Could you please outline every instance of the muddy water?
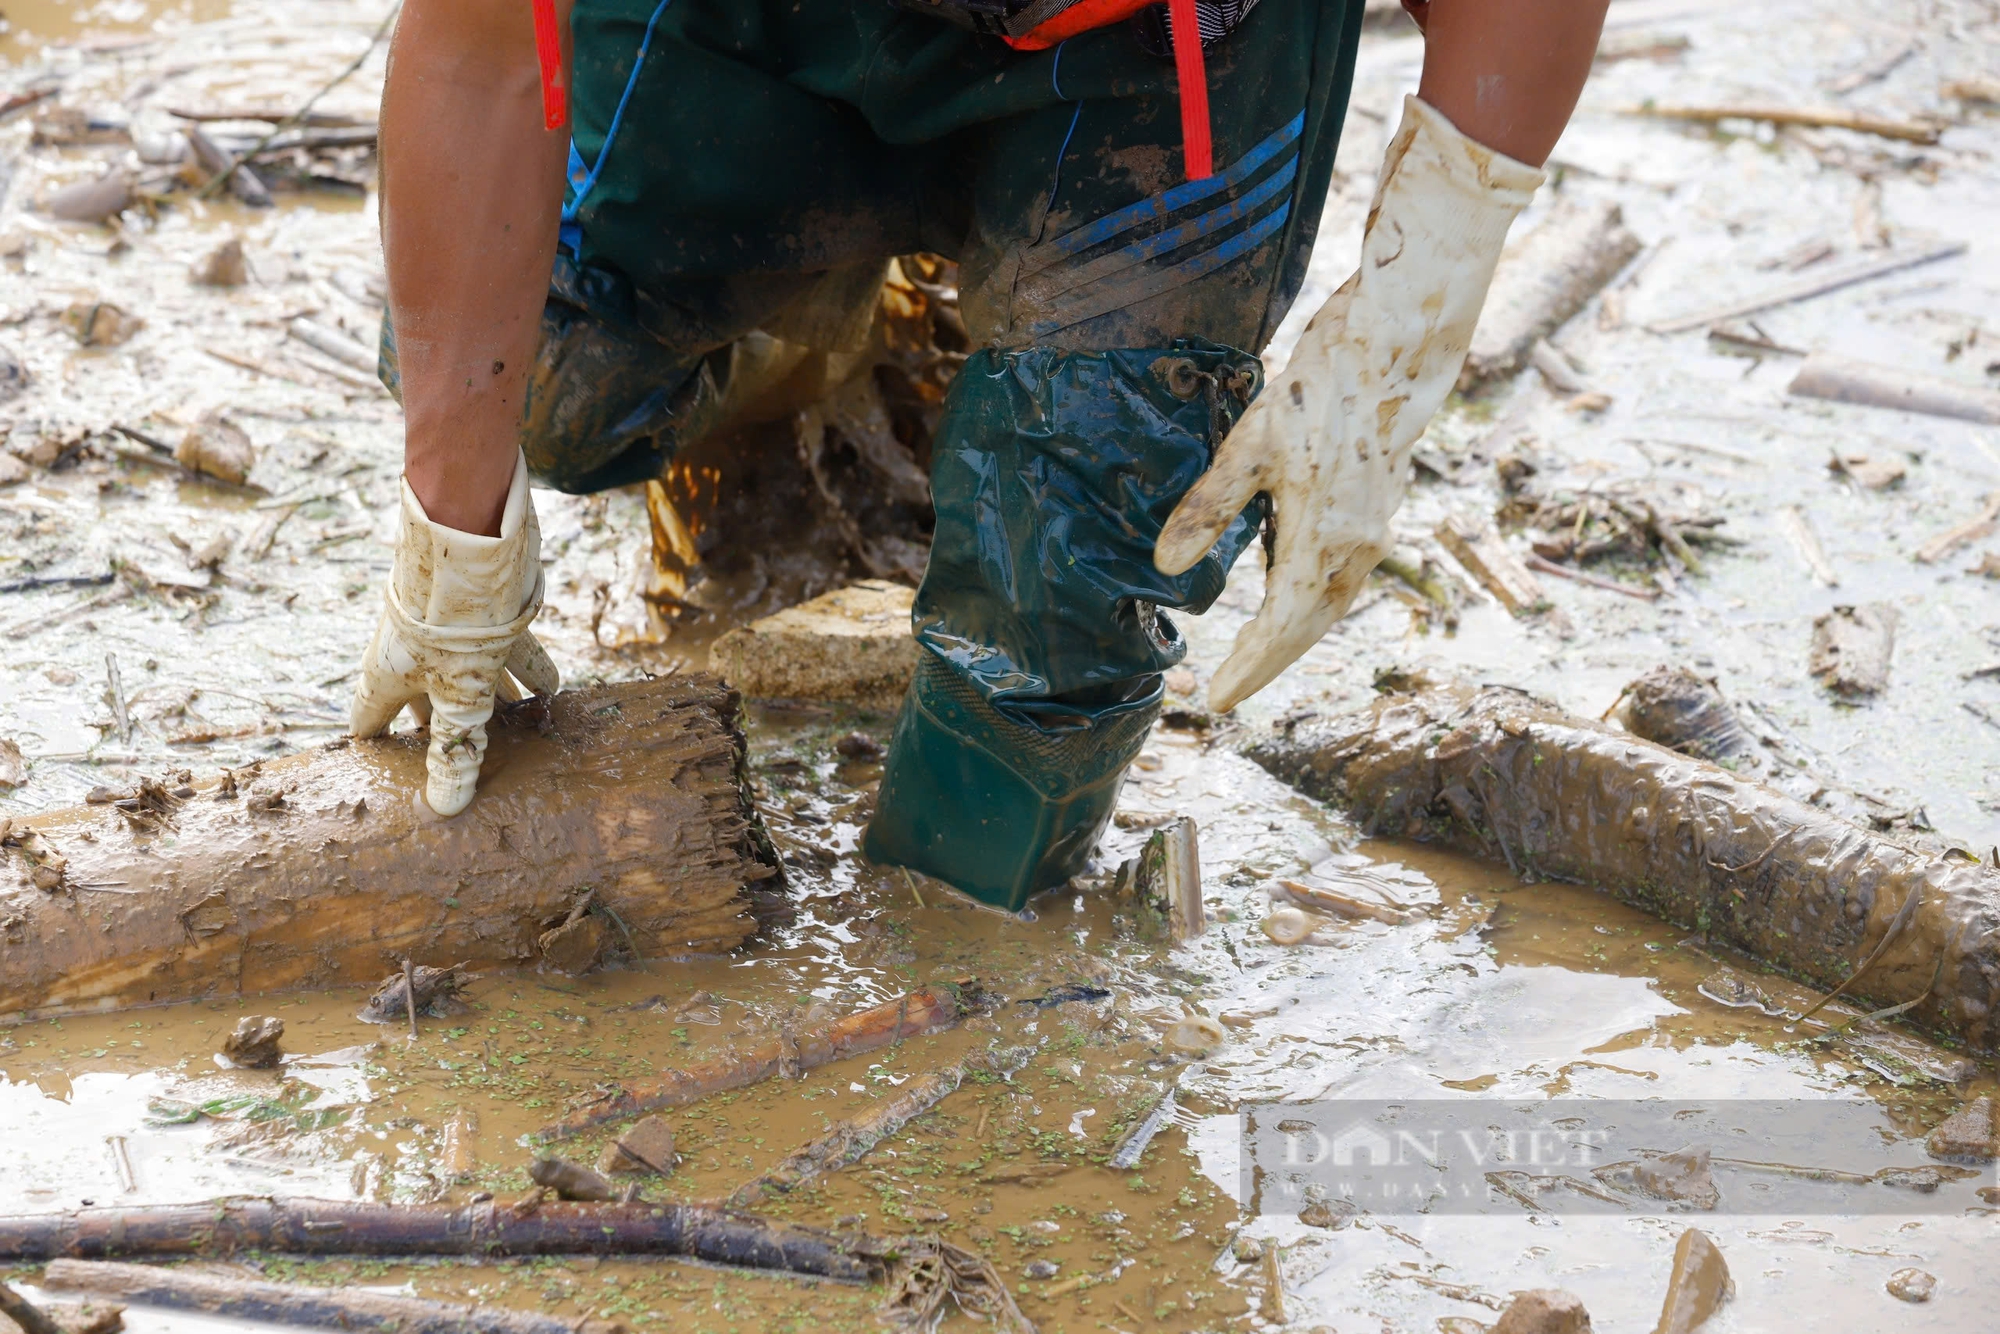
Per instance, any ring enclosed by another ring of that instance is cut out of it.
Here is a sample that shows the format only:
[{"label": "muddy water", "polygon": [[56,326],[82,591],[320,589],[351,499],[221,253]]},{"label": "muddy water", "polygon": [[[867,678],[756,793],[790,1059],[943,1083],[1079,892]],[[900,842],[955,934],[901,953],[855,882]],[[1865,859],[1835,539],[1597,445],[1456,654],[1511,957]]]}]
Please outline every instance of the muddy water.
[{"label": "muddy water", "polygon": [[[1006,1003],[959,1031],[671,1113],[684,1161],[661,1198],[717,1196],[917,1072],[976,1059],[967,1086],[859,1165],[778,1208],[801,1221],[937,1229],[991,1254],[1044,1329],[1190,1329],[1269,1324],[1264,1269],[1226,1249],[1237,1234],[1280,1248],[1286,1323],[1297,1329],[1465,1330],[1520,1288],[1555,1284],[1583,1294],[1601,1330],[1650,1328],[1682,1217],[1361,1218],[1336,1231],[1238,1213],[1235,1109],[1246,1101],[1343,1097],[1859,1098],[1880,1111],[1879,1138],[1850,1168],[1922,1162],[1917,1137],[1993,1070],[1948,1088],[1922,1076],[1950,1057],[1834,1041],[1702,994],[1721,961],[1681,934],[1582,888],[1520,884],[1497,869],[1423,849],[1374,844],[1198,733],[1161,731],[1129,783],[1102,867],[1134,853],[1152,820],[1184,812],[1199,820],[1211,932],[1174,950],[1133,906],[1094,888],[1037,901],[1031,920],[996,915],[855,858],[875,771],[835,762],[831,738],[882,719],[762,710],[750,721],[760,802],[789,863],[798,914],[743,954],[584,978],[493,974],[417,1041],[355,1021],[359,992],[185,1007],[0,1029],[0,1209],[46,1209],[260,1191],[413,1200],[525,1189],[526,1134],[589,1090],[939,979],[975,976]],[[1981,380],[2000,277],[1990,235],[2000,123],[1939,99],[1939,82],[1993,68],[1994,28],[1977,6],[1637,3],[1614,6],[1614,27],[1689,38],[1680,60],[1606,65],[1557,156],[1563,194],[1615,198],[1658,255],[1629,287],[1630,325],[1604,329],[1590,309],[1560,337],[1614,402],[1577,414],[1531,380],[1443,415],[1428,443],[1468,458],[1499,421],[1518,423],[1546,480],[1693,484],[1747,544],[1650,605],[1547,579],[1571,626],[1517,622],[1477,598],[1451,636],[1381,588],[1243,717],[1251,729],[1288,710],[1352,707],[1386,666],[1510,681],[1596,715],[1638,671],[1667,660],[1710,671],[1834,768],[1981,846],[2000,839],[2000,737],[1962,704],[2000,710],[2000,685],[1962,675],[2000,655],[2000,602],[1967,553],[1921,568],[1908,553],[2000,483],[2000,441],[1989,428],[1786,399],[1787,362],[1747,363],[1634,325],[1772,281],[1756,264],[1818,234],[1850,253],[1865,183],[1832,149],[1873,173],[1894,244],[1940,236],[1973,242],[1967,257],[1758,318],[1773,338]],[[387,564],[398,442],[395,407],[362,377],[284,336],[300,312],[368,343],[380,312],[373,200],[302,194],[265,213],[179,198],[118,233],[46,220],[34,200],[129,156],[123,143],[34,149],[21,116],[0,128],[13,168],[0,229],[25,243],[0,269],[0,343],[28,368],[29,391],[0,409],[22,454],[121,424],[171,443],[207,409],[228,408],[261,451],[249,493],[194,482],[99,446],[0,494],[0,581],[136,570],[124,585],[0,593],[0,727],[31,763],[6,809],[41,809],[164,765],[221,766],[311,743],[338,727]],[[245,0],[227,11],[190,7],[13,5],[3,51],[17,84],[59,75],[64,99],[148,142],[174,126],[166,108],[288,105],[361,52],[381,6]],[[1717,1330],[1987,1327],[1994,1210],[1970,1203],[1923,1217],[1704,1215],[1737,1280]],[[870,1293],[672,1264],[328,1265],[264,1258],[266,1274],[395,1285],[680,1329],[870,1328]],[[572,681],[699,662],[700,635],[645,643],[646,513],[636,493],[579,500],[541,494],[550,602],[537,628]],[[1872,111],[1953,117],[1940,148],[1875,160],[1870,142],[1694,134],[1618,115],[1641,99],[1827,101],[1821,80],[1885,55],[1914,32],[1921,49],[1849,101]],[[1330,288],[1349,264],[1380,147],[1421,54],[1413,40],[1370,40],[1314,282]],[[1878,599],[1905,613],[1890,693],[1862,707],[1833,704],[1802,673],[1810,620],[1835,603]],[[1310,871],[1420,907],[1416,922],[1335,926],[1290,949],[1259,932],[1269,881]],[[211,1053],[243,1013],[283,1016],[293,1062],[273,1074],[218,1069]],[[1247,561],[1217,611],[1188,625],[1197,690],[1257,601],[1261,572]],[[1419,484],[1400,525],[1417,542],[1446,510],[1493,508],[1490,466]],[[148,321],[122,348],[80,350],[56,317],[77,299],[113,299]],[[1899,453],[1910,478],[1885,494],[1852,490],[1824,470],[1833,446]],[[1181,1110],[1133,1171],[1102,1166],[1121,1130],[1171,1084]],[[1817,586],[1771,520],[1788,503],[1804,505],[1842,576],[1837,590]],[[255,281],[232,293],[192,288],[187,266],[228,235],[244,238]],[[1188,1006],[1225,1021],[1226,1045],[1204,1057],[1167,1050],[1160,1035]],[[322,108],[369,115],[380,83],[379,53]],[[1882,1285],[1907,1264],[1940,1278],[1929,1306],[1904,1307]],[[1039,1185],[986,1181],[995,1165],[1069,1164]],[[1080,983],[1112,994],[1045,1009],[1017,1002]],[[1034,1049],[1007,1078],[984,1052]],[[231,548],[213,570],[189,557],[220,536]],[[118,725],[107,657],[115,659],[130,732]],[[220,1327],[148,1314],[134,1328]],[[447,1162],[446,1127],[471,1157]]]}]

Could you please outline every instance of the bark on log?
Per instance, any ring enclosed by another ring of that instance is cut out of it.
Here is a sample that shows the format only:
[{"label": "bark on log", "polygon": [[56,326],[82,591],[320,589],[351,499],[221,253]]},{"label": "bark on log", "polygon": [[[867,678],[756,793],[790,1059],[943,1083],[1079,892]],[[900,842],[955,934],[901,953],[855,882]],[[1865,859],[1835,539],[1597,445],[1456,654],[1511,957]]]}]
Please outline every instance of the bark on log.
[{"label": "bark on log", "polygon": [[1372,834],[1440,842],[1478,855],[1502,857],[1518,872],[1597,885],[1678,925],[1695,928],[1824,990],[1867,968],[1852,991],[1879,1008],[1923,998],[1909,1019],[1985,1052],[2000,1047],[2000,873],[1962,853],[1923,850],[1880,836],[1753,780],[1561,711],[1520,691],[1491,687],[1440,689],[1386,698],[1365,711],[1253,745],[1250,758],[1309,795],[1352,809]]},{"label": "bark on log", "polygon": [[1858,405],[1885,408],[2000,425],[2000,391],[1897,368],[1821,353],[1810,354],[1788,386],[1788,394]]},{"label": "bark on log", "polygon": [[224,1257],[247,1251],[369,1256],[619,1254],[683,1255],[735,1266],[781,1270],[865,1282],[875,1274],[870,1264],[852,1254],[847,1238],[703,1205],[546,1203],[519,1211],[493,1201],[460,1207],[274,1198],[239,1198],[190,1204],[91,1209],[0,1218],[0,1260]]},{"label": "bark on log", "polygon": [[621,927],[612,940],[647,956],[730,950],[755,930],[749,887],[777,874],[739,775],[744,743],[736,726],[737,696],[711,677],[691,676],[600,687],[516,706],[494,725],[479,798],[464,815],[442,822],[413,804],[425,781],[422,737],[352,741],[234,773],[182,796],[156,782],[120,805],[90,805],[13,821],[0,862],[0,1015],[49,1015],[225,995],[378,982],[407,956],[440,964],[502,965],[534,961],[538,938],[588,887]]},{"label": "bark on log", "polygon": [[817,1033],[775,1036],[744,1049],[733,1050],[688,1068],[666,1071],[657,1079],[640,1081],[537,1131],[538,1139],[564,1138],[607,1123],[645,1112],[688,1104],[717,1092],[745,1087],[784,1072],[799,1073],[851,1055],[867,1052],[955,1023],[965,1011],[960,997],[945,989],[925,988],[848,1016]]},{"label": "bark on log", "polygon": [[586,1317],[565,1317],[466,1303],[449,1303],[371,1292],[355,1288],[322,1288],[239,1279],[210,1274],[136,1264],[58,1259],[48,1264],[41,1286],[49,1290],[116,1296],[133,1303],[288,1325],[400,1334],[612,1334],[625,1328],[622,1324]]},{"label": "bark on log", "polygon": [[1621,209],[1615,203],[1577,204],[1563,203],[1543,223],[1503,254],[1472,341],[1460,382],[1461,389],[1518,370],[1537,341],[1549,335],[1577,313],[1641,249],[1641,241],[1623,226]]}]

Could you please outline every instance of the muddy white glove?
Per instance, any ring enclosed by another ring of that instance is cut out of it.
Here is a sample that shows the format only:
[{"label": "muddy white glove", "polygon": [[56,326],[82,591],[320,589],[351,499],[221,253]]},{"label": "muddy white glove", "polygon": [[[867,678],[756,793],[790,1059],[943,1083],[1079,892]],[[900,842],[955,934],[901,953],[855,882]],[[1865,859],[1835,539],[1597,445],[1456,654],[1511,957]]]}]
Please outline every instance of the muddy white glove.
[{"label": "muddy white glove", "polygon": [[1463,135],[1439,112],[1412,96],[1387,150],[1365,236],[1360,270],[1332,295],[1309,324],[1287,369],[1268,384],[1219,449],[1213,466],[1178,505],[1156,545],[1155,563],[1163,573],[1178,574],[1193,566],[1259,491],[1271,495],[1277,539],[1262,605],[1209,685],[1210,707],[1224,711],[1267,684],[1313,645],[1348,608],[1368,575],[1390,548],[1389,522],[1403,499],[1414,445],[1455,384],[1509,226],[1545,177]]},{"label": "muddy white glove", "polygon": [[528,628],[543,602],[539,531],[529,491],[526,461],[518,459],[498,538],[474,535],[433,523],[405,480],[401,489],[401,524],[384,614],[365,657],[351,715],[351,734],[362,737],[380,734],[406,704],[430,725],[426,800],[437,815],[454,816],[471,802],[487,744],[486,724],[494,710],[496,698],[519,699],[505,672],[535,693],[552,693],[560,686],[557,670]]}]

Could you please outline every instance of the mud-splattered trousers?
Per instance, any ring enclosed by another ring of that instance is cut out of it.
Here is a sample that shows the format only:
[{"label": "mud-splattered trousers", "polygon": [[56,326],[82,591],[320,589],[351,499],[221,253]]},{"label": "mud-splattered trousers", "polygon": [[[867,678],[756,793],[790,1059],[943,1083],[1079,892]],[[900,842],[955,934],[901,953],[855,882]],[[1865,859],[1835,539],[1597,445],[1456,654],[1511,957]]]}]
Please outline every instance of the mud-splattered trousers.
[{"label": "mud-splattered trousers", "polygon": [[[900,717],[867,846],[871,857],[921,869],[1008,908],[1082,870],[1185,646],[1161,607],[1205,611],[1256,526],[1247,513],[1209,558],[1177,578],[1158,574],[1150,558],[1161,525],[1261,381],[1256,356],[1299,291],[1326,192],[1353,69],[1361,0],[1265,0],[1207,56],[1215,175],[1183,180],[1175,67],[1143,51],[1127,24],[1094,30],[1034,54],[871,0],[577,0],[569,206],[521,443],[537,480],[580,493],[655,478],[676,449],[712,424],[727,390],[731,347],[754,330],[837,351],[853,331],[841,311],[869,307],[890,257],[928,250],[959,262],[962,315],[977,349],[954,382],[933,448],[934,545],[914,613],[922,666]],[[393,379],[393,340],[385,337],[385,378]]]}]

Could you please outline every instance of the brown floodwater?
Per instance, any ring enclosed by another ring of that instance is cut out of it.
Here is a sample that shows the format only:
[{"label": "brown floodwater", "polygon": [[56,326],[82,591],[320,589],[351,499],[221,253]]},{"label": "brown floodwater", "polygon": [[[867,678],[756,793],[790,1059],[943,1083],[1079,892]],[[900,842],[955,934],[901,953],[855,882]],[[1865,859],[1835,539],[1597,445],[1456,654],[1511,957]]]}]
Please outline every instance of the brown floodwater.
[{"label": "brown floodwater", "polygon": [[[1692,1221],[1716,1238],[1737,1284],[1713,1331],[1987,1328],[1997,1212],[1964,1182],[1908,1214],[1752,1214],[1730,1197],[1717,1213],[1360,1216],[1336,1230],[1240,1211],[1237,1111],[1258,1101],[1439,1098],[1861,1101],[1874,1135],[1813,1166],[1865,1172],[1924,1163],[1921,1136],[1964,1097],[1995,1088],[1993,1069],[1833,1008],[1801,1026],[1802,991],[1585,887],[1521,883],[1501,869],[1437,850],[1375,842],[1236,756],[1230,734],[1160,730],[1129,780],[1098,868],[1107,873],[1170,814],[1197,819],[1211,930],[1179,947],[1100,881],[1006,917],[857,857],[877,771],[838,760],[832,738],[888,721],[837,709],[753,709],[748,724],[759,804],[787,860],[795,912],[739,953],[576,977],[496,972],[474,982],[465,1014],[425,1021],[420,1038],[358,1022],[362,990],[190,1005],[0,1027],[0,1211],[269,1193],[411,1201],[525,1191],[529,1133],[596,1089],[937,980],[976,977],[1001,1003],[959,1029],[667,1113],[683,1160],[656,1198],[715,1198],[918,1074],[966,1061],[967,1084],[857,1164],[770,1209],[802,1223],[938,1232],[989,1255],[1044,1330],[1275,1328],[1266,1267],[1238,1239],[1275,1250],[1287,1328],[1464,1333],[1524,1287],[1571,1288],[1605,1331],[1652,1327],[1677,1233]],[[2000,441],[1988,427],[1790,400],[1784,358],[1749,363],[1636,325],[1772,281],[1758,264],[1818,235],[1852,251],[1867,203],[1898,245],[1936,236],[1975,242],[1969,256],[1758,317],[1770,337],[1981,381],[2000,260],[1983,242],[1999,200],[2000,119],[1939,99],[1942,81],[1993,69],[2000,38],[1976,5],[1630,2],[1612,8],[1620,32],[1688,38],[1681,57],[1603,66],[1556,158],[1562,195],[1616,199],[1654,254],[1627,289],[1630,324],[1584,314],[1559,335],[1612,405],[1576,412],[1532,380],[1442,415],[1426,447],[1471,460],[1497,421],[1517,424],[1545,481],[1693,486],[1743,542],[1651,604],[1548,580],[1568,623],[1515,620],[1475,594],[1451,633],[1380,586],[1288,676],[1239,712],[1241,727],[1361,704],[1385,667],[1514,683],[1593,716],[1657,662],[1692,664],[1847,781],[1912,806],[1975,847],[2000,840],[2000,740],[2000,681],[1971,674],[2000,654],[2000,593],[1970,567],[1982,543],[1923,567],[1908,553],[2000,485]],[[176,126],[168,108],[289,105],[354,59],[385,9],[330,0],[164,5],[13,4],[0,52],[15,87],[59,76],[63,101],[128,127],[132,143],[32,146],[27,115],[0,125],[13,166],[0,221],[0,340],[30,381],[0,415],[32,474],[0,495],[0,581],[136,570],[123,584],[0,593],[0,734],[19,743],[29,774],[0,811],[43,810],[168,766],[206,771],[313,744],[337,731],[388,568],[400,420],[386,394],[284,335],[301,312],[370,345],[380,314],[374,199],[305,194],[264,212],[177,196],[121,231],[52,222],[34,207],[47,190],[126,162]],[[869,1328],[879,1293],[682,1263],[552,1260],[410,1264],[258,1257],[263,1274],[619,1317],[636,1329]],[[549,598],[537,629],[571,682],[701,664],[708,636],[762,607],[763,584],[710,588],[715,615],[663,637],[645,605],[648,521],[640,493],[539,495]],[[1951,119],[1939,148],[1879,161],[1870,142],[1688,132],[1616,114],[1644,98],[1825,101],[1824,76],[1878,59],[1915,32],[1947,32],[1852,96],[1857,107]],[[1313,282],[1322,291],[1344,275],[1396,102],[1421,58],[1414,38],[1369,38]],[[1904,613],[1889,692],[1861,706],[1831,701],[1802,670],[1812,620],[1837,602],[1876,600]],[[254,494],[199,484],[101,445],[50,469],[65,445],[121,424],[169,442],[213,408],[228,409],[258,447]],[[1278,946],[1259,929],[1275,878],[1303,876],[1416,907],[1414,921],[1328,923],[1306,945]],[[1249,560],[1209,616],[1186,619],[1195,694],[1257,602],[1262,572]],[[1420,548],[1445,512],[1494,507],[1490,466],[1416,487],[1398,534]],[[283,1017],[290,1062],[274,1073],[221,1069],[219,1038],[246,1013]],[[80,349],[57,317],[82,299],[115,301],[147,321],[122,348]],[[1841,574],[1840,588],[1818,585],[1772,519],[1783,504],[1803,505]],[[1909,467],[1899,488],[1870,493],[1826,471],[1834,448],[1893,453]],[[191,287],[188,266],[229,235],[243,238],[254,281],[232,292]],[[1126,1130],[1171,1087],[1178,1108],[1134,1169],[1105,1165]],[[1169,1050],[1162,1035],[1191,1008],[1221,1022],[1226,1041],[1205,1055]],[[321,109],[371,115],[382,73],[378,52]],[[1887,1275],[1913,1265],[1939,1278],[1925,1307],[1890,1297]],[[135,1310],[138,1332],[230,1329],[231,1322]],[[1063,1168],[1030,1184],[985,1179],[1010,1163]],[[1064,985],[1104,989],[1103,999],[1023,1005]],[[1727,1005],[1726,969],[1770,1003]],[[562,1150],[594,1162],[602,1134]],[[115,660],[129,728],[110,698]]]}]

